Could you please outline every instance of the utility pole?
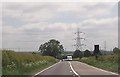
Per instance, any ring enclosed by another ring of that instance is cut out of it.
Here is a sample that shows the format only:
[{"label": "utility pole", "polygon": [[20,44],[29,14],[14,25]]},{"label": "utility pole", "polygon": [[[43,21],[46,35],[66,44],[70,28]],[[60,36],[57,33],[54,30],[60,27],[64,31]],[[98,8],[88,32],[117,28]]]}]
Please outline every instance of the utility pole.
[{"label": "utility pole", "polygon": [[106,41],[104,41],[104,54],[106,54]]},{"label": "utility pole", "polygon": [[64,52],[66,56],[66,47],[64,51]]},{"label": "utility pole", "polygon": [[106,41],[104,41],[104,49],[106,52]]},{"label": "utility pole", "polygon": [[82,32],[80,32],[79,28],[77,28],[77,32],[75,33],[77,36],[77,38],[75,38],[76,42],[77,43],[73,46],[76,46],[76,50],[78,50],[82,51],[82,46],[85,45],[81,43],[81,39],[84,39],[85,41],[85,38],[83,38],[79,35],[82,34],[86,34]]}]

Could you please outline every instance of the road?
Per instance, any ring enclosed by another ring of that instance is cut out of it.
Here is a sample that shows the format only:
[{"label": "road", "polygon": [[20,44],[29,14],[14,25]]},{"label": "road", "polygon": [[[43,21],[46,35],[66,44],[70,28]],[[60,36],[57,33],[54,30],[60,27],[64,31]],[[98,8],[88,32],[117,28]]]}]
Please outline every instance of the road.
[{"label": "road", "polygon": [[34,77],[117,77],[119,76],[114,73],[99,69],[92,66],[87,65],[87,64],[75,61],[62,61],[58,63],[40,72],[35,75]]}]

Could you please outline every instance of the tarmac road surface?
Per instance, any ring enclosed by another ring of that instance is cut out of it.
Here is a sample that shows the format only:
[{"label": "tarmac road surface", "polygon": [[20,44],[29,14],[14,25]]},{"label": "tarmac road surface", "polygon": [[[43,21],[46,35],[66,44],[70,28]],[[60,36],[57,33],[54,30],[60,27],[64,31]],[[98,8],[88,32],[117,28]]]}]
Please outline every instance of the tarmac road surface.
[{"label": "tarmac road surface", "polygon": [[42,71],[38,73],[34,76],[32,77],[119,77],[118,74],[111,72],[106,71],[101,69],[99,69],[95,67],[88,65],[87,64],[76,61],[62,61],[58,63]]}]

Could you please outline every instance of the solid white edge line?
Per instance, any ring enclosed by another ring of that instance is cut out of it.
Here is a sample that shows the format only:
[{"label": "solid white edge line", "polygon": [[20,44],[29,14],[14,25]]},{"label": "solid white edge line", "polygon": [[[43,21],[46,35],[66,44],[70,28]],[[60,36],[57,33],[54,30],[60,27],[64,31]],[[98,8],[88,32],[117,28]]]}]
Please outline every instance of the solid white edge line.
[{"label": "solid white edge line", "polygon": [[58,62],[52,65],[47,68],[46,68],[41,71],[37,73],[33,76],[31,77],[33,77],[47,70],[61,62],[61,61]]},{"label": "solid white edge line", "polygon": [[108,71],[95,67],[82,62],[80,62],[80,63],[88,66],[93,68],[104,72],[113,74],[114,75],[119,75],[119,74],[109,71]]},{"label": "solid white edge line", "polygon": [[80,76],[73,68],[71,64],[71,62],[69,62],[70,67],[73,72],[76,76],[80,77]]}]

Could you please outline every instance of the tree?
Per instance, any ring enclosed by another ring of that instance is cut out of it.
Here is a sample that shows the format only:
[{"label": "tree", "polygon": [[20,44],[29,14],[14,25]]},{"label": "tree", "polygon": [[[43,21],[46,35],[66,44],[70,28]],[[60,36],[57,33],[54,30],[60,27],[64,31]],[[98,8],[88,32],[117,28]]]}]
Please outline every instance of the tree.
[{"label": "tree", "polygon": [[58,40],[52,39],[47,42],[45,42],[45,43],[40,45],[39,50],[40,51],[42,55],[49,56],[57,57],[60,53],[61,54],[62,51],[64,51],[62,44],[61,46],[60,43]]},{"label": "tree", "polygon": [[84,53],[84,57],[88,57],[91,56],[91,52],[89,50],[85,50]]},{"label": "tree", "polygon": [[82,58],[83,56],[82,52],[80,50],[76,50],[73,54],[73,58]]},{"label": "tree", "polygon": [[118,49],[116,46],[113,50],[113,53],[117,54],[120,53],[119,47]]}]

